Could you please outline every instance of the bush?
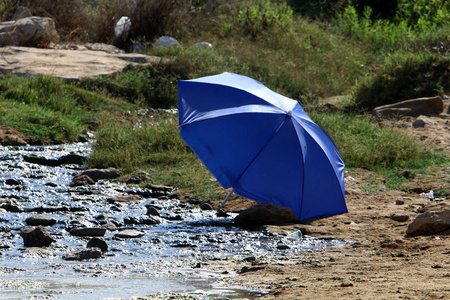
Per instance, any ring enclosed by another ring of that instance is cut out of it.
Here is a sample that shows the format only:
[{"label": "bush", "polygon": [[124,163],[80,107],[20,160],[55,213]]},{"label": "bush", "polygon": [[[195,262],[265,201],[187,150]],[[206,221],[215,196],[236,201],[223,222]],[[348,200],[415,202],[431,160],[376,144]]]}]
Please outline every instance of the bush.
[{"label": "bush", "polygon": [[425,55],[399,54],[388,58],[385,64],[373,75],[361,81],[355,86],[354,97],[356,104],[360,107],[370,109],[379,106],[393,103],[414,98],[435,96],[443,93],[450,88],[450,59],[448,56],[434,55]]},{"label": "bush", "polygon": [[127,70],[110,78],[99,77],[94,79],[86,79],[77,84],[79,87],[93,91],[107,92],[108,95],[115,97],[122,98],[131,103],[138,104],[145,107],[160,108],[171,108],[177,106],[177,80],[187,79],[187,75],[190,68],[188,63],[180,61],[173,63],[162,63],[158,65],[136,66],[129,66]]}]

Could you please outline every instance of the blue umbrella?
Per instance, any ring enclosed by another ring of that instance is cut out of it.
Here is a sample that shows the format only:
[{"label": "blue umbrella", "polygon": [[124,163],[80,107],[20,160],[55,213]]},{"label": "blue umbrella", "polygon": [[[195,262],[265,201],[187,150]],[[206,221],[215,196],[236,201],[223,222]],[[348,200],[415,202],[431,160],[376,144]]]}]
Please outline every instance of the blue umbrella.
[{"label": "blue umbrella", "polygon": [[191,80],[178,81],[180,135],[224,188],[231,188],[237,195],[263,203],[268,202],[291,208],[292,212],[302,220],[313,217],[338,214],[347,212],[345,201],[344,172],[344,163],[330,136],[310,119],[298,102],[276,93],[257,81],[248,77],[231,73],[225,73]]}]

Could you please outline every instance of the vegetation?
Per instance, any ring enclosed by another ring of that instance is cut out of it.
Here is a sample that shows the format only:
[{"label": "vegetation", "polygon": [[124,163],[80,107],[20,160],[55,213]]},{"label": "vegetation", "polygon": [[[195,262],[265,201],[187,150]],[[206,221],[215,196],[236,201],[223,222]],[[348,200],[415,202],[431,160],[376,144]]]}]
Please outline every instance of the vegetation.
[{"label": "vegetation", "polygon": [[[155,66],[130,67],[124,72],[110,78],[91,79],[78,82],[65,82],[44,76],[22,78],[6,75],[0,76],[0,124],[21,130],[32,140],[47,143],[74,141],[86,130],[95,130],[97,139],[89,165],[93,167],[118,167],[129,173],[139,169],[151,171],[154,182],[172,185],[200,197],[223,197],[217,184],[188,147],[180,140],[176,117],[165,114],[142,118],[134,112],[142,108],[174,108],[177,104],[177,80],[194,78],[228,71],[246,75],[260,81],[273,90],[299,101],[314,120],[328,132],[337,145],[348,167],[369,169],[385,174],[395,174],[399,168],[423,168],[427,165],[448,162],[443,156],[416,142],[404,132],[384,127],[373,120],[367,113],[376,106],[417,97],[441,95],[449,91],[450,49],[449,26],[450,2],[437,0],[395,1],[388,5],[379,5],[380,1],[346,0],[325,1],[267,0],[226,1],[222,0],[130,0],[126,1],[114,0],[0,0],[0,17],[5,21],[19,4],[29,7],[34,14],[53,18],[64,41],[114,43],[114,25],[122,15],[129,16],[133,23],[128,39],[117,45],[131,51],[133,42],[139,42],[147,47],[148,54],[163,56],[172,62]],[[179,40],[183,47],[175,49],[154,50],[151,43],[160,35],[171,35]],[[323,98],[347,94],[346,100],[336,103],[338,112],[324,112],[320,110]],[[192,46],[198,41],[208,41],[214,45],[214,49],[200,49]]]}]

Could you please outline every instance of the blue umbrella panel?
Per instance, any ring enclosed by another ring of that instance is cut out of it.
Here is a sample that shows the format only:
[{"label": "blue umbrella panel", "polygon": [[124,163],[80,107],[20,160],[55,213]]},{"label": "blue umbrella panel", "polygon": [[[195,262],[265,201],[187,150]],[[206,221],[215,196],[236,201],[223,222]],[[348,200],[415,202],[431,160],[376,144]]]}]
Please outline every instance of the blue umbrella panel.
[{"label": "blue umbrella panel", "polygon": [[178,93],[179,99],[179,121],[181,137],[191,148],[224,188],[232,188],[237,195],[263,203],[268,202],[288,207],[302,220],[314,217],[339,214],[347,212],[345,201],[344,172],[344,163],[337,149],[328,134],[310,119],[298,102],[274,92],[256,80],[244,76],[231,73],[215,75],[191,80],[179,81]]}]

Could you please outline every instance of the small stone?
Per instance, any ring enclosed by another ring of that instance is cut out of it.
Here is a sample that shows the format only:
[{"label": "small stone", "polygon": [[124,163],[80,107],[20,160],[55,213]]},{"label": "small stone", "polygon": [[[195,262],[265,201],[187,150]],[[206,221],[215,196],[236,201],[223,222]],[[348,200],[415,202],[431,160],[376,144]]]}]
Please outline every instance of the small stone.
[{"label": "small stone", "polygon": [[160,215],[159,211],[153,206],[149,205],[148,207],[147,205],[147,210],[146,214],[149,216],[155,216],[159,217]]},{"label": "small stone", "polygon": [[124,229],[115,234],[114,236],[118,238],[138,238],[144,236],[144,233],[140,231],[133,229]]},{"label": "small stone", "polygon": [[395,202],[396,205],[404,205],[405,201],[400,199],[397,199]]},{"label": "small stone", "polygon": [[65,260],[73,261],[74,260],[78,261],[88,259],[95,259],[100,258],[102,254],[102,250],[99,248],[90,248],[86,249],[83,249],[64,254],[62,257]]},{"label": "small stone", "polygon": [[14,199],[6,198],[2,198],[4,199],[0,199],[0,208],[5,210],[9,212],[22,212],[23,210],[19,205]]},{"label": "small stone", "polygon": [[180,46],[179,42],[174,38],[169,36],[163,36],[159,38],[158,38],[153,45],[155,49],[156,50],[160,50],[166,48],[176,48]]},{"label": "small stone", "polygon": [[200,207],[201,210],[213,210],[213,208],[210,203],[203,203]]},{"label": "small stone", "polygon": [[38,225],[45,226],[51,226],[55,224],[56,224],[56,220],[54,217],[46,215],[42,215],[38,214],[39,215],[34,215],[27,218],[26,220],[26,224],[30,226],[40,226]]},{"label": "small stone", "polygon": [[101,249],[102,252],[104,252],[108,251],[108,246],[106,242],[102,239],[95,237],[89,240],[86,247],[89,248],[97,248]]},{"label": "small stone", "polygon": [[213,47],[213,45],[211,43],[207,42],[200,42],[195,44],[194,43],[194,47],[204,49],[212,49]]},{"label": "small stone", "polygon": [[29,226],[22,228],[20,232],[20,235],[23,239],[25,248],[26,247],[43,247],[50,246],[52,242],[54,242],[47,230],[43,227],[42,226],[34,227],[27,227]]},{"label": "small stone", "polygon": [[413,128],[421,128],[427,126],[432,126],[433,124],[433,122],[428,118],[424,116],[419,116],[412,124]]},{"label": "small stone", "polygon": [[126,203],[136,202],[142,200],[142,197],[139,195],[132,194],[128,195],[115,195],[107,198],[107,202],[110,203],[115,203],[119,202]]},{"label": "small stone", "polygon": [[253,256],[249,256],[251,257],[247,257],[243,259],[244,261],[248,262],[252,262],[256,260],[257,259]]},{"label": "small stone", "polygon": [[126,183],[129,184],[139,184],[142,182],[150,180],[151,178],[150,174],[144,171],[139,171],[141,172],[136,172],[136,173],[132,175],[132,177],[127,180]]},{"label": "small stone", "polygon": [[132,217],[126,217],[124,218],[124,222],[125,224],[138,225],[152,225],[159,224],[159,221],[149,216],[140,218]]},{"label": "small stone", "polygon": [[95,184],[95,181],[90,177],[86,175],[84,175],[80,174],[82,175],[77,175],[74,177],[69,185],[69,186],[73,187],[82,186],[87,186]]},{"label": "small stone", "polygon": [[408,221],[410,217],[407,215],[394,214],[390,216],[391,219],[398,222],[404,222]]},{"label": "small stone", "polygon": [[104,228],[110,231],[115,231],[117,230],[117,226],[113,223],[111,222],[107,222],[104,224],[102,224],[102,228]]},{"label": "small stone", "polygon": [[70,234],[76,236],[104,236],[106,232],[106,228],[85,227],[84,227],[82,228],[74,228],[70,230]]}]

